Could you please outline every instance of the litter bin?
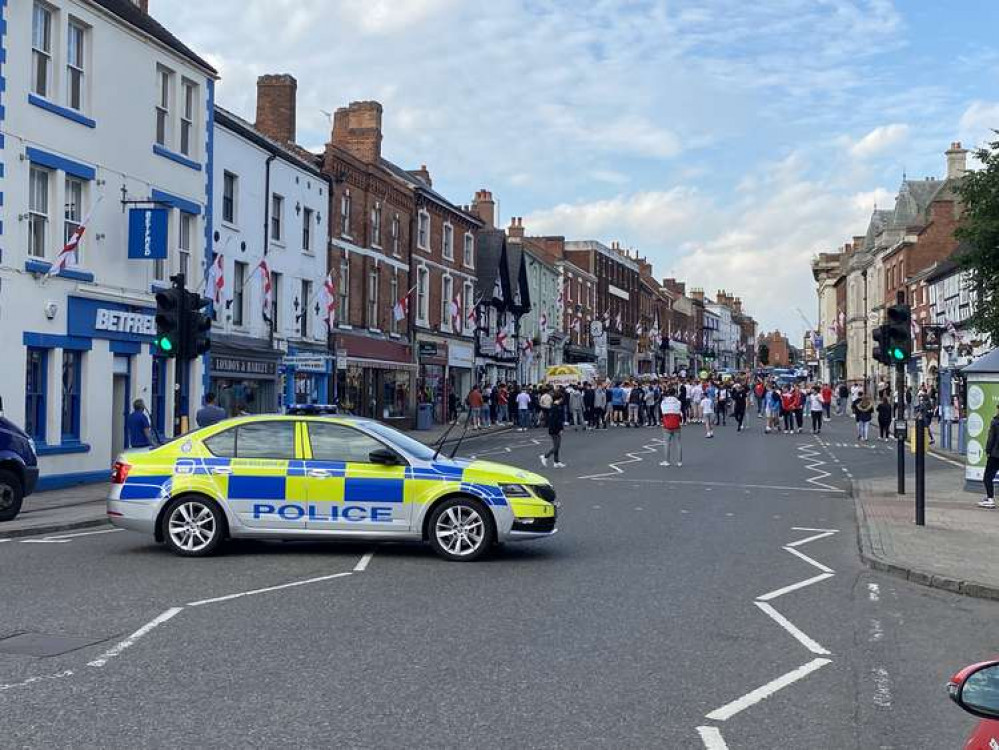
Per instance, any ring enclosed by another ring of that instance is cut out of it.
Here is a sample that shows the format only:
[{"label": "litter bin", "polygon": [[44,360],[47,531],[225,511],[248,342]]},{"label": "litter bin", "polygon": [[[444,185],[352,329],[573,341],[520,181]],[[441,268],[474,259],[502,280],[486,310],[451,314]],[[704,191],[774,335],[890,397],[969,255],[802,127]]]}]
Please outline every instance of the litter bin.
[{"label": "litter bin", "polygon": [[433,422],[433,414],[434,406],[430,403],[421,403],[418,407],[416,430],[430,430]]}]

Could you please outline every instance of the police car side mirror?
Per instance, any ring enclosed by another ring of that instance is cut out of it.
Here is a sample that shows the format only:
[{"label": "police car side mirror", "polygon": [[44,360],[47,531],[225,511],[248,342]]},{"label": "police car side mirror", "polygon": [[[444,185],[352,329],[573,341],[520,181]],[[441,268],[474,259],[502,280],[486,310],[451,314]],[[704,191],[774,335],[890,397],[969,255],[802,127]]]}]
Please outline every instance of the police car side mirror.
[{"label": "police car side mirror", "polygon": [[379,448],[369,452],[369,462],[373,464],[378,464],[391,466],[401,463],[397,454],[387,448]]}]

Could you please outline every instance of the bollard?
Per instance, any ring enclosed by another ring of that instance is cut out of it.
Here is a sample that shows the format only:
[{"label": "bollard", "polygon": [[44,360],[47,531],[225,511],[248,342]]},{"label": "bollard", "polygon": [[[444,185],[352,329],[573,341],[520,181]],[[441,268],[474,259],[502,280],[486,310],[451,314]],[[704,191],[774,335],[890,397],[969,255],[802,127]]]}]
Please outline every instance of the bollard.
[{"label": "bollard", "polygon": [[967,446],[966,445],[967,436],[966,435],[966,421],[964,418],[960,418],[958,422],[958,453],[961,455],[965,455]]},{"label": "bollard", "polygon": [[926,441],[925,422],[923,416],[919,416],[916,421],[915,450],[915,524],[921,526],[925,526],[925,461]]}]

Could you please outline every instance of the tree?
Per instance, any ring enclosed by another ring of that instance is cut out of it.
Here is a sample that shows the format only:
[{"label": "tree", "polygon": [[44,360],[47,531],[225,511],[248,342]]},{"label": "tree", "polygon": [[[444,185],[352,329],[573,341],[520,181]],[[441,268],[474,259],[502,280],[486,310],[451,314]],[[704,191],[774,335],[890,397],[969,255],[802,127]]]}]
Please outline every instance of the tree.
[{"label": "tree", "polygon": [[758,350],[758,360],[760,364],[765,366],[769,364],[769,360],[770,354],[769,346],[765,343],[760,343]]},{"label": "tree", "polygon": [[970,288],[974,301],[974,312],[970,321],[978,332],[988,335],[993,344],[999,344],[999,139],[974,152],[984,168],[967,174],[957,189],[963,204],[962,222],[954,234],[961,244],[954,258],[970,276]]}]

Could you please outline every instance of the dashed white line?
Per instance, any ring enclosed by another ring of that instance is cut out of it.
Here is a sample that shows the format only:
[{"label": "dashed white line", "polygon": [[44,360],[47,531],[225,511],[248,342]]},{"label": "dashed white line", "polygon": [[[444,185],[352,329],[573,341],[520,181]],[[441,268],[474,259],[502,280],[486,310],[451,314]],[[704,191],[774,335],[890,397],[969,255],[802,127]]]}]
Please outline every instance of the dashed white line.
[{"label": "dashed white line", "polygon": [[883,637],[883,628],[880,620],[875,618],[871,620],[870,639],[871,642],[875,642],[880,641]]},{"label": "dashed white line", "polygon": [[790,592],[809,586],[827,579],[833,577],[835,573],[822,573],[814,577],[780,588],[757,597],[757,601],[770,601]]},{"label": "dashed white line", "polygon": [[880,595],[880,589],[878,583],[868,583],[868,594],[870,601],[875,602],[879,601]]},{"label": "dashed white line", "polygon": [[111,659],[115,658],[141,638],[160,625],[166,622],[182,611],[183,607],[174,607],[165,611],[149,622],[144,625],[127,638],[120,642],[96,659],[87,664],[92,667],[102,667]]},{"label": "dashed white line", "polygon": [[362,556],[358,563],[354,566],[353,571],[356,572],[362,572],[366,570],[373,556],[373,553],[367,553]]},{"label": "dashed white line", "polygon": [[789,672],[706,715],[709,720],[722,722],[769,697],[784,688],[806,677],[821,668],[831,663],[831,659],[825,658],[817,658]]},{"label": "dashed white line", "polygon": [[30,677],[20,682],[14,683],[0,684],[0,692],[27,686],[36,683],[49,680],[53,680],[71,676],[74,674],[73,670],[64,670],[64,671],[48,675],[43,675]]},{"label": "dashed white line", "polygon": [[890,676],[887,670],[882,667],[877,667],[872,670],[875,691],[873,700],[876,705],[883,708],[890,708],[892,705],[892,697]]},{"label": "dashed white line", "polygon": [[699,726],[697,730],[706,750],[729,750],[719,729],[715,727],[705,726]]},{"label": "dashed white line", "polygon": [[70,539],[87,536],[114,533],[125,531],[125,529],[119,528],[112,528],[93,531],[89,531],[49,536],[44,539],[55,540]]},{"label": "dashed white line", "polygon": [[348,571],[340,573],[306,579],[278,585],[226,595],[188,603],[186,606],[195,607],[227,601],[229,601],[241,598],[316,583],[352,575],[352,571]]},{"label": "dashed white line", "polygon": [[808,650],[812,653],[819,655],[829,655],[830,652],[807,635],[788,620],[779,612],[770,605],[762,601],[755,601],[755,605],[759,608],[785,630]]}]

